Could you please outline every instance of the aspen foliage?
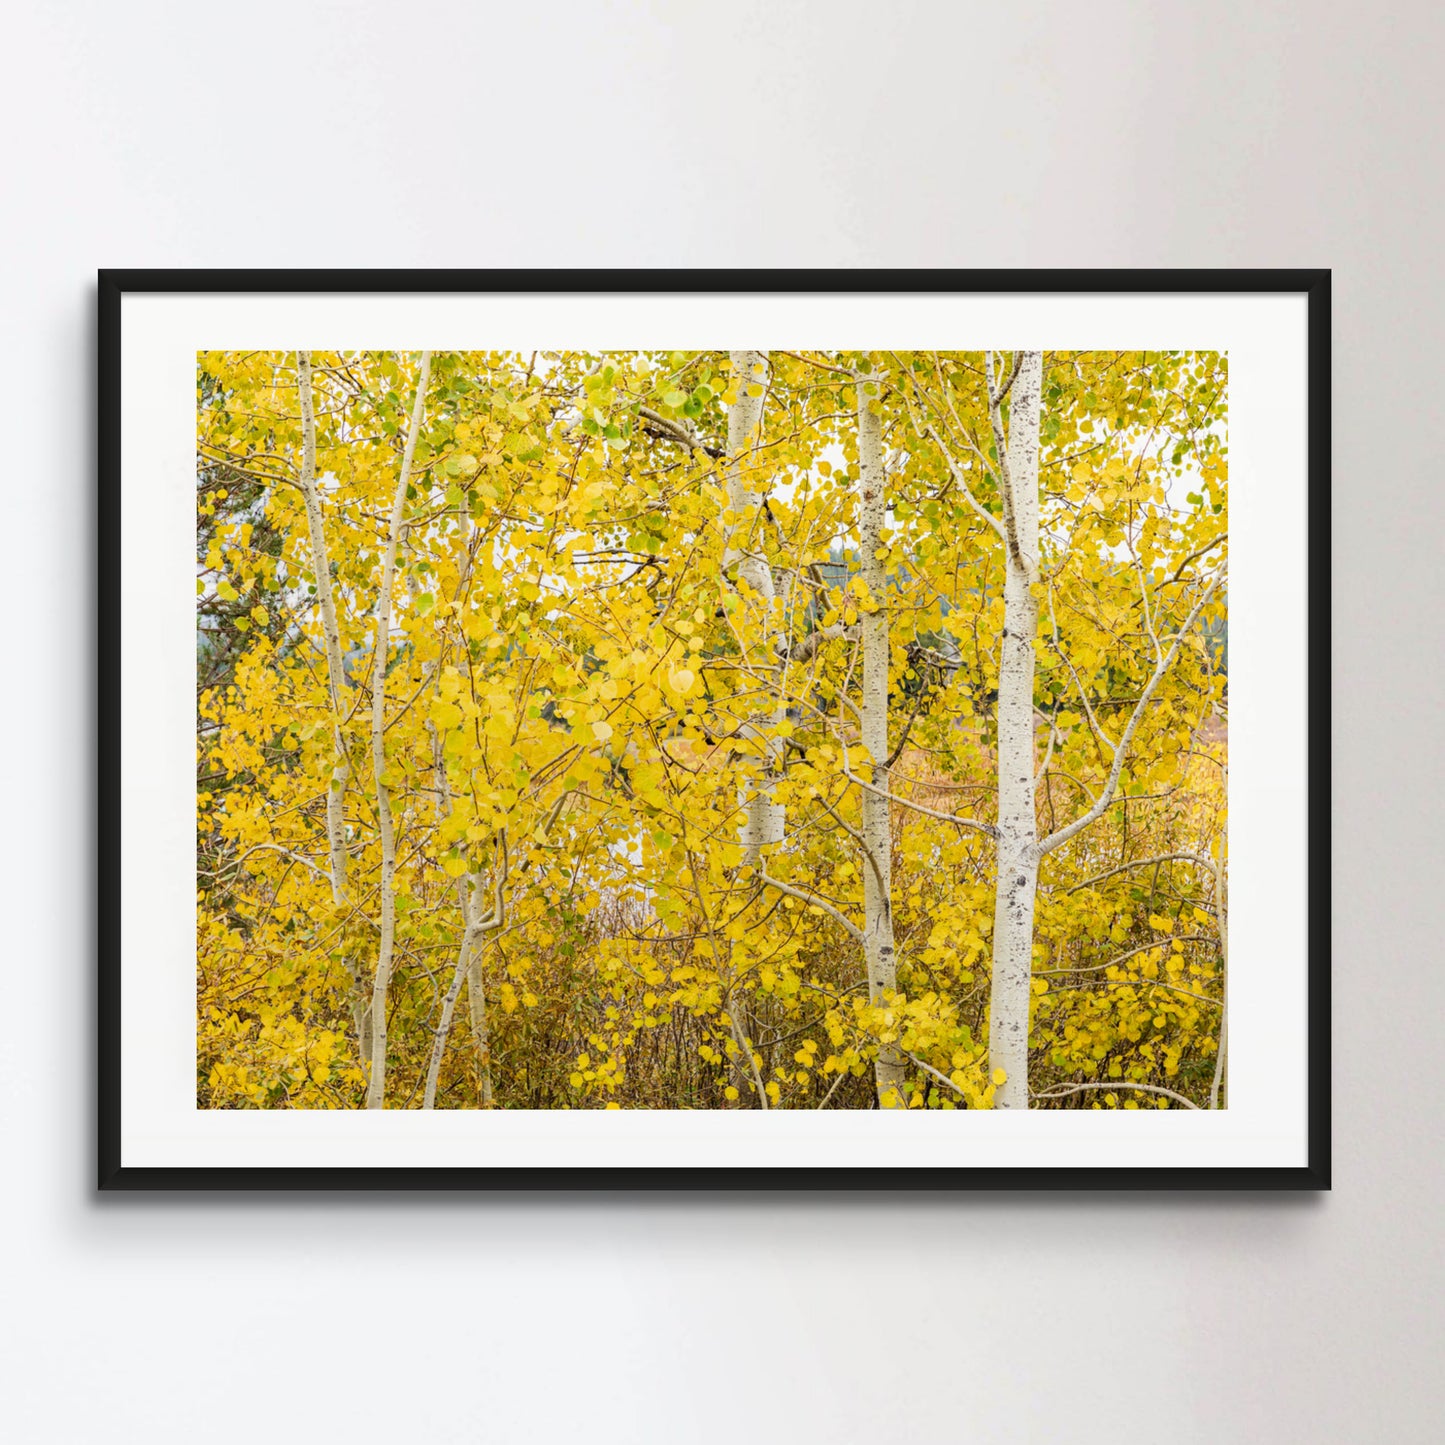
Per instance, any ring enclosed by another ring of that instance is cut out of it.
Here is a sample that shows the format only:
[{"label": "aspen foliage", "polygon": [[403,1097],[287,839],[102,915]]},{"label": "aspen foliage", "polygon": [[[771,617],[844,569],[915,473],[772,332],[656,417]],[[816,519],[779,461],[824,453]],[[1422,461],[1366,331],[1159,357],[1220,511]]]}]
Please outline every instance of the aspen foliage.
[{"label": "aspen foliage", "polygon": [[[995,426],[1010,427],[1008,393],[991,409],[984,352],[788,352],[204,352],[197,357],[197,1103],[204,1108],[364,1108],[377,1054],[385,1108],[877,1108],[880,1054],[907,1108],[990,1108],[1003,1081],[987,1038],[995,899],[999,666],[1009,522]],[[1215,353],[1044,352],[1040,398],[1034,711],[1038,864],[1026,1090],[1032,1108],[1209,1108],[1223,1031],[1227,770],[1227,359]],[[880,879],[891,933],[892,986],[871,987],[863,939]],[[882,522],[860,487],[859,388],[881,435]],[[757,418],[743,448],[728,421],[742,401]],[[1094,822],[1047,846],[1097,807]]]}]

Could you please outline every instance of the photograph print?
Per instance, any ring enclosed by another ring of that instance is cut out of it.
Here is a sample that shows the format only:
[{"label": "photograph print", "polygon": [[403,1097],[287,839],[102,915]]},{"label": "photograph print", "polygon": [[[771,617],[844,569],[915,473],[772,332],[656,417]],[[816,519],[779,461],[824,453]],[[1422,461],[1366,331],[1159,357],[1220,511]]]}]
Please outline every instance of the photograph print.
[{"label": "photograph print", "polygon": [[1228,361],[1219,353],[800,351],[262,352],[197,356],[197,1104],[211,1109],[1218,1109],[1228,1107]]}]

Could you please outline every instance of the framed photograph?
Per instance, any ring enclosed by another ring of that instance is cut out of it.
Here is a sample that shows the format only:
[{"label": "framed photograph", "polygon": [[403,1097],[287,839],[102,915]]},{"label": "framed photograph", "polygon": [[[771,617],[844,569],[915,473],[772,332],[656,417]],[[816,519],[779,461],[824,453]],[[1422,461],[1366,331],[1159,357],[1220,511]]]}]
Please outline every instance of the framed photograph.
[{"label": "framed photograph", "polygon": [[100,755],[99,1186],[103,1189],[1319,1189],[1329,1187],[1329,272],[101,272],[99,276]]}]

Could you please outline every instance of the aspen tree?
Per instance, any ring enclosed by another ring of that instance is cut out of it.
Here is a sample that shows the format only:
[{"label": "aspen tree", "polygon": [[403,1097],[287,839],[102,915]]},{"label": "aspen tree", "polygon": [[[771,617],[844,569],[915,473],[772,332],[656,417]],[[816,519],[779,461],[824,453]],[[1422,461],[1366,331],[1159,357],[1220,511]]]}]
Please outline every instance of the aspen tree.
[{"label": "aspen tree", "polygon": [[[871,788],[861,793],[861,842],[867,856],[862,870],[865,908],[864,951],[870,1002],[883,1007],[896,988],[896,960],[892,910],[891,824],[888,790],[890,663],[890,615],[884,527],[887,512],[886,481],[881,438],[881,384],[877,373],[866,356],[856,383],[856,413],[858,430],[860,575],[868,593],[860,619],[863,660],[861,720],[861,742],[868,754]],[[905,1061],[894,1043],[881,1043],[874,1071],[881,1108],[904,1107]]]},{"label": "aspen tree", "polygon": [[371,1002],[371,1055],[366,1101],[367,1109],[385,1108],[387,1028],[386,1006],[393,965],[396,925],[396,847],[385,746],[386,682],[396,565],[413,459],[424,416],[432,353],[423,350],[412,413],[390,516],[377,605],[375,650],[372,671],[372,756],[381,847],[380,902],[380,941]]},{"label": "aspen tree", "polygon": [[[996,1085],[995,1108],[1028,1108],[1029,1013],[1035,905],[1039,863],[1035,800],[1034,648],[1038,622],[1039,532],[1038,458],[1042,356],[1038,351],[1017,352],[1010,377],[996,377],[993,352],[984,355],[989,411],[999,463],[1005,546],[1005,614],[1000,646],[997,724],[997,853],[989,1032],[990,1059]],[[1005,440],[1001,405],[1011,391],[1009,431]]]},{"label": "aspen tree", "polygon": [[740,839],[744,848],[744,867],[758,864],[765,846],[783,841],[785,821],[783,808],[776,802],[773,783],[780,755],[775,730],[782,711],[774,695],[777,669],[773,615],[776,597],[773,573],[765,552],[767,498],[757,475],[754,453],[761,425],[768,370],[767,354],[756,351],[735,351],[730,354],[738,394],[728,413],[727,505],[730,520],[724,528],[723,569],[735,582],[742,601],[739,623],[746,669],[768,698],[739,725],[739,736],[754,747],[759,758],[755,777],[750,769],[740,788]]},{"label": "aspen tree", "polygon": [[[330,879],[333,903],[339,910],[348,904],[348,880],[345,795],[350,769],[343,729],[345,719],[343,701],[345,680],[340,632],[332,586],[331,561],[327,545],[322,505],[316,479],[316,439],[311,352],[297,351],[298,384],[302,430],[302,456],[299,480],[305,505],[317,600],[321,609],[333,746],[333,761],[326,799],[326,812]],[[371,1009],[364,997],[355,963],[347,961],[354,988],[353,1011],[363,1067],[369,1066],[371,1055]]]}]

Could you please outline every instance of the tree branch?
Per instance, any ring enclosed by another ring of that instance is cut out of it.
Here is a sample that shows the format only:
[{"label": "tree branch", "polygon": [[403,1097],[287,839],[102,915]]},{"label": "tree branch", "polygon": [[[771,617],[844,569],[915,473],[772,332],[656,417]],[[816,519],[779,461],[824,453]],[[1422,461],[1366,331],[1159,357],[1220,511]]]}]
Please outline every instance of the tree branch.
[{"label": "tree branch", "polygon": [[1162,1086],[1116,1081],[1095,1083],[1087,1083],[1063,1087],[1030,1095],[1036,1099],[1054,1099],[1085,1091],[1098,1090],[1114,1091],[1131,1090],[1160,1094],[1175,1100],[1188,1108],[1198,1110],[1199,1106],[1181,1094]]},{"label": "tree branch", "polygon": [[1169,861],[1190,861],[1202,867],[1213,868],[1211,860],[1190,852],[1177,852],[1141,859],[1123,864],[1073,885],[1064,891],[1066,895],[1075,892],[1123,872]]},{"label": "tree branch", "polygon": [[[1007,456],[1007,444],[1003,429],[1000,405],[1003,394],[995,390],[992,350],[985,355],[985,370],[989,399],[989,416],[998,458],[998,478],[1001,485],[1006,541],[1010,557],[1014,564],[1026,572],[1032,574],[1024,559],[1018,539],[1012,481]],[[1021,364],[1022,352],[1015,352],[1015,373]]]},{"label": "tree branch", "polygon": [[795,645],[780,637],[776,641],[777,652],[783,660],[793,662],[806,662],[812,659],[821,643],[839,638],[856,642],[859,630],[839,623],[816,629],[800,639]]},{"label": "tree branch", "polygon": [[762,882],[793,898],[818,908],[832,917],[860,944],[864,941],[864,933],[834,906],[820,897],[808,893],[778,880],[763,872],[760,877]]},{"label": "tree branch", "polygon": [[1204,546],[1184,558],[1180,563],[1167,585],[1179,581],[1185,569],[1194,561],[1205,555],[1226,540],[1228,536],[1227,531],[1220,534]]},{"label": "tree branch", "polygon": [[1113,798],[1134,733],[1157,686],[1172,665],[1185,638],[1214,592],[1224,574],[1216,574],[1177,632],[1168,654],[1158,662],[1134,709],[1114,754],[1113,764],[1103,792],[1089,811],[1077,820],[1052,834],[1037,846],[1041,857],[1066,842],[1091,825],[1103,815]]},{"label": "tree branch", "polygon": [[1022,350],[1015,350],[1013,364],[1008,376],[1002,387],[997,394],[996,402],[1001,403],[1008,395],[1021,369],[1023,354]]},{"label": "tree branch", "polygon": [[[950,449],[931,422],[923,421],[914,413],[912,403],[904,393],[904,400],[915,429],[928,435],[937,447],[955,483],[975,513],[1006,543],[1007,539],[1002,524],[978,500],[972,490],[966,477],[957,464]],[[925,400],[925,394],[910,371],[909,379],[921,403]],[[970,442],[989,476],[994,475],[982,453]]]},{"label": "tree branch", "polygon": [[843,774],[851,782],[864,789],[901,806],[931,817],[979,832],[991,838],[997,838],[997,829],[991,825],[932,809],[877,787],[852,773],[847,763],[846,744],[844,744],[844,757]]},{"label": "tree branch", "polygon": [[705,442],[681,423],[666,417],[648,407],[639,405],[637,415],[653,425],[650,429],[653,435],[661,435],[661,439],[676,441],[715,459],[727,455],[724,448]]},{"label": "tree branch", "polygon": [[1162,948],[1173,941],[1214,943],[1215,939],[1202,935],[1174,935],[1165,940],[1156,939],[1138,946],[1103,963],[1047,970],[1035,970],[1033,977],[1051,977],[1072,976],[1089,972],[1094,972],[1122,965],[1127,960],[1139,954]]},{"label": "tree branch", "polygon": [[910,1051],[899,1046],[901,1052],[917,1066],[937,1079],[949,1088],[969,1102],[968,1097],[952,1080],[937,1069]]}]

